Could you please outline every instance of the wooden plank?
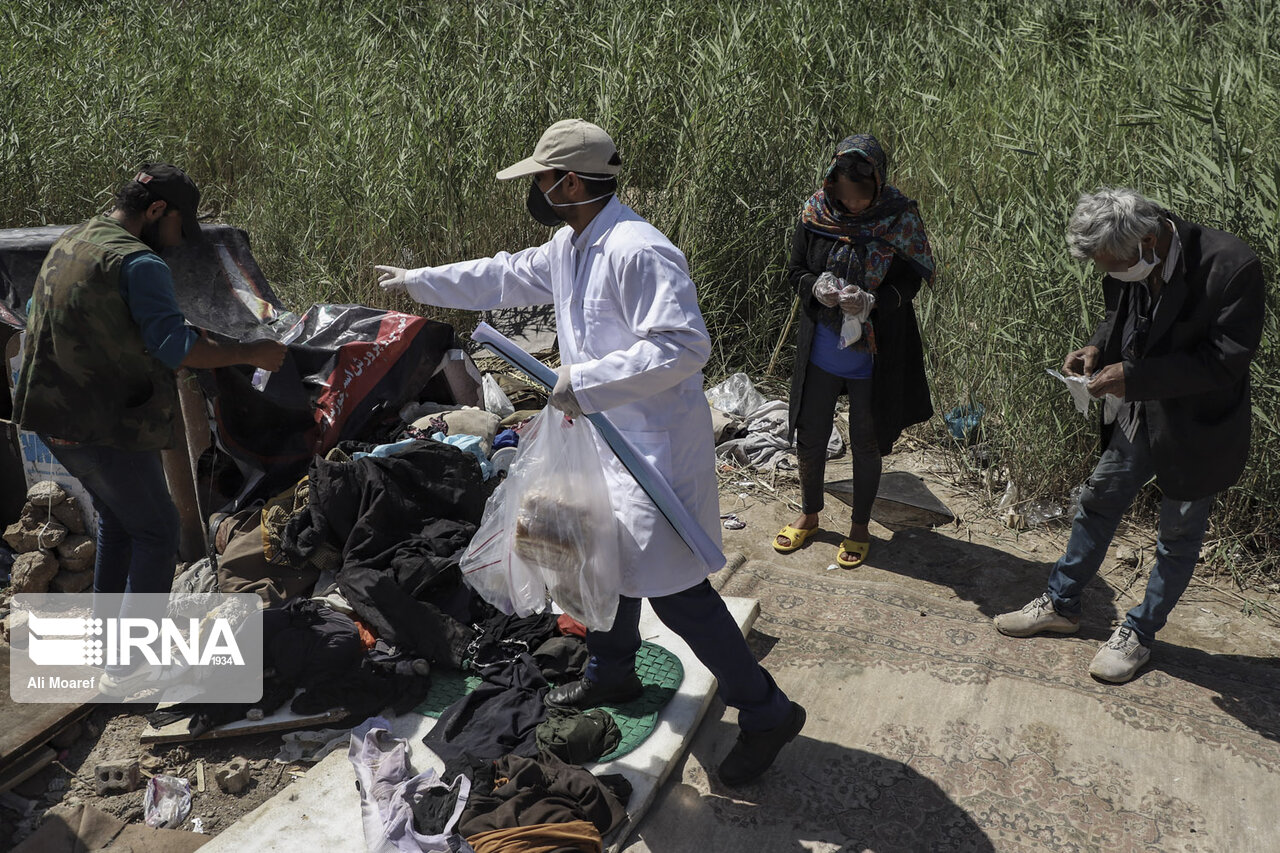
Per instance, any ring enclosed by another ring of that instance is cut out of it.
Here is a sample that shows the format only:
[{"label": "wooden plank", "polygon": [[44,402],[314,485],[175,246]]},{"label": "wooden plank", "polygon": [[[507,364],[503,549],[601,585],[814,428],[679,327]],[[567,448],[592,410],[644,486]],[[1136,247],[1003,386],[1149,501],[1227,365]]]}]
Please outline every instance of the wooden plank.
[{"label": "wooden plank", "polygon": [[0,793],[9,790],[53,762],[56,758],[58,753],[52,747],[42,747],[31,753],[23,760],[14,765],[4,773],[0,775]]},{"label": "wooden plank", "polygon": [[43,745],[69,723],[87,715],[92,709],[91,703],[17,703],[12,700],[9,688],[10,670],[8,653],[0,653],[0,744],[0,776],[5,773]]},{"label": "wooden plank", "polygon": [[164,744],[216,740],[245,735],[321,726],[347,719],[349,715],[345,709],[337,708],[319,714],[311,715],[299,715],[287,710],[280,711],[259,721],[241,720],[213,728],[197,737],[192,736],[187,729],[188,721],[183,719],[159,728],[148,726],[140,736],[140,742]]}]

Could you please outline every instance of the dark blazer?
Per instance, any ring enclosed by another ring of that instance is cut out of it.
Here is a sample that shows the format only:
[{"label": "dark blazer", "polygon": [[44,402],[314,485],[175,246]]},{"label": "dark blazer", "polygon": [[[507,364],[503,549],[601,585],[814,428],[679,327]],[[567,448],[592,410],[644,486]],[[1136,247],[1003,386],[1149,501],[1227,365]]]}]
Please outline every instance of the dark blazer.
[{"label": "dark blazer", "polygon": [[[1130,290],[1124,283],[1105,275],[1103,285],[1107,315],[1088,343],[1101,349],[1098,367],[1123,361],[1126,399],[1146,402],[1144,409],[1158,484],[1165,495],[1177,500],[1195,500],[1231,487],[1242,473],[1249,451],[1251,424],[1249,364],[1261,340],[1264,318],[1264,283],[1261,263],[1255,253],[1238,238],[1225,232],[1190,223],[1166,212],[1181,239],[1182,251],[1170,281],[1163,286],[1152,320],[1143,357],[1125,362],[1120,354],[1124,325],[1131,308]],[[1110,440],[1111,428],[1103,425],[1103,447]]]},{"label": "dark blazer", "polygon": [[[896,255],[876,293],[877,302],[869,317],[874,326],[878,351],[873,363],[872,388],[873,413],[880,452],[886,456],[905,427],[930,419],[933,411],[924,365],[923,346],[912,302],[922,283],[922,278],[912,265]],[[828,254],[835,238],[813,232],[798,224],[794,232],[788,277],[801,302],[801,315],[789,403],[790,436],[794,437],[817,318],[826,308],[813,297],[813,285],[826,267]]]}]

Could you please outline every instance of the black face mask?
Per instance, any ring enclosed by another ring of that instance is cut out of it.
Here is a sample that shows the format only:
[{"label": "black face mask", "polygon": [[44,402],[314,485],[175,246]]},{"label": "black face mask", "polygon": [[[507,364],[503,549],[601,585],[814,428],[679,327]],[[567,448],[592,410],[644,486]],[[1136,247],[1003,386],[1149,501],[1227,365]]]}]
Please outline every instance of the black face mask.
[{"label": "black face mask", "polygon": [[529,213],[536,221],[545,226],[552,227],[562,225],[564,221],[547,200],[544,194],[538,186],[536,180],[532,180],[526,201],[526,205]]}]

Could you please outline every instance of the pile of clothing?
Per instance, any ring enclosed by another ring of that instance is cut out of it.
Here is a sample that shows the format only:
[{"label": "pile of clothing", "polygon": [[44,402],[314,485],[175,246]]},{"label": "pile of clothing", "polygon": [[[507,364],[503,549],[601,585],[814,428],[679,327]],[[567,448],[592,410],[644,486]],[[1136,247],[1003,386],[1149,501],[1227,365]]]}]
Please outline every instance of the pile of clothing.
[{"label": "pile of clothing", "polygon": [[[387,444],[346,441],[311,462],[306,477],[261,505],[212,519],[217,565],[202,559],[175,581],[174,593],[255,593],[264,605],[264,697],[252,705],[213,705],[194,701],[154,716],[157,725],[185,717],[193,734],[246,717],[256,719],[287,705],[298,714],[314,714],[339,707],[358,720],[389,708],[400,714],[419,703],[429,687],[431,667],[466,668],[494,642],[484,628],[498,613],[465,586],[458,566],[499,478],[485,476],[489,453],[519,444],[518,429],[500,429],[500,419],[480,409],[415,403]],[[433,407],[429,416],[413,408]]]},{"label": "pile of clothing", "polygon": [[[717,457],[732,460],[738,464],[765,470],[773,469],[796,470],[795,447],[790,435],[788,402],[780,400],[767,400],[757,391],[747,375],[738,373],[706,391],[706,396],[712,408],[713,424]],[[833,429],[828,441],[827,458],[835,458],[844,451],[844,442],[838,430]]]},{"label": "pile of clothing", "polygon": [[372,851],[472,851],[490,853],[506,850],[600,853],[605,838],[625,824],[631,787],[622,775],[594,775],[582,766],[608,756],[621,742],[621,732],[611,715],[601,708],[583,712],[546,706],[545,697],[551,685],[580,677],[587,657],[580,624],[547,613],[521,618],[500,615],[485,626],[486,639],[476,646],[481,684],[448,707],[423,741],[445,770],[415,773],[408,763],[408,742],[392,737],[387,720],[373,717],[352,731],[348,756],[355,770],[362,801],[362,819],[367,848]]},{"label": "pile of clothing", "polygon": [[600,853],[604,838],[626,822],[630,785],[621,775],[595,776],[580,766],[570,765],[548,754],[535,758],[510,755],[479,765],[472,776],[447,770],[442,777],[432,770],[415,775],[407,762],[407,743],[390,736],[388,721],[375,717],[353,730],[348,756],[354,767],[362,799],[362,821],[368,850],[437,853],[468,850],[478,853],[496,853],[507,850]]},{"label": "pile of clothing", "polygon": [[[463,583],[459,564],[501,475],[498,453],[517,444],[526,410],[500,418],[486,411],[427,403],[404,407],[401,428],[382,436],[383,444],[344,442],[310,463],[306,476],[262,505],[214,520],[217,565],[202,560],[177,579],[175,592],[253,592],[263,602],[264,695],[251,705],[185,703],[151,715],[157,726],[185,718],[192,734],[242,718],[258,719],[283,707],[305,715],[342,707],[352,720],[365,720],[351,735],[349,754],[361,791],[366,839],[371,850],[601,851],[604,838],[624,824],[630,788],[623,776],[596,777],[582,767],[616,751],[623,740],[618,724],[607,710],[577,711],[547,707],[544,696],[557,684],[580,679],[587,661],[583,625],[553,612],[520,617],[501,614]],[[479,685],[445,709],[424,742],[439,758],[445,772],[413,773],[406,743],[393,737],[383,713],[404,714],[419,706],[444,670],[458,670],[478,677]]]}]

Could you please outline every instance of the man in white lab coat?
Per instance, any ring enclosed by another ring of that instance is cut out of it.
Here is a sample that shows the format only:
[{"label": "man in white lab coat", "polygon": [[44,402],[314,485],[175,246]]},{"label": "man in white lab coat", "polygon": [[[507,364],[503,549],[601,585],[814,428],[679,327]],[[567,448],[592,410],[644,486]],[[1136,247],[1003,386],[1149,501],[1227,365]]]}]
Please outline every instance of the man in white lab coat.
[{"label": "man in white lab coat", "polygon": [[[572,417],[604,410],[627,439],[664,475],[679,498],[717,543],[721,535],[710,411],[703,393],[701,370],[710,353],[710,342],[683,254],[656,229],[615,197],[621,160],[611,138],[597,125],[577,119],[557,122],[544,133],[531,156],[498,173],[498,180],[532,179],[526,206],[539,223],[562,225],[549,242],[516,253],[415,270],[378,266],[386,290],[406,290],[415,300],[437,306],[475,310],[546,304],[554,305],[562,364],[549,403]],[[620,537],[622,594],[613,628],[586,635],[590,661],[583,679],[552,690],[548,704],[579,709],[638,698],[643,688],[634,671],[641,598],[647,598],[662,621],[683,638],[718,680],[721,699],[739,710],[740,736],[718,771],[723,783],[739,786],[762,775],[805,724],[805,709],[789,700],[753,656],[734,619],[706,576],[717,568],[698,559],[602,442],[602,457]]]}]

